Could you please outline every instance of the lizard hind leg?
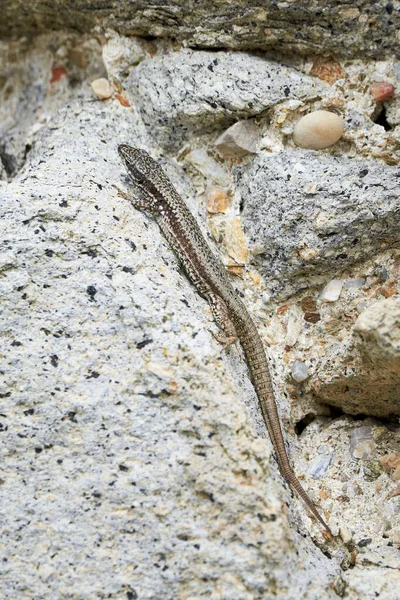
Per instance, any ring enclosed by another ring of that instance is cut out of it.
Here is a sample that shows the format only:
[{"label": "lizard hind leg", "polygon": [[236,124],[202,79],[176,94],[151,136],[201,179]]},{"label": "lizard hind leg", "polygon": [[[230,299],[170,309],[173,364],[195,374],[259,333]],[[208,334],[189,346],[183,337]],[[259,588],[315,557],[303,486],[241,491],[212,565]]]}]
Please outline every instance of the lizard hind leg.
[{"label": "lizard hind leg", "polygon": [[207,294],[207,299],[210,305],[214,319],[219,328],[221,333],[217,334],[211,331],[212,334],[218,342],[222,344],[225,349],[238,340],[237,333],[233,323],[230,318],[228,313],[228,309],[224,300],[219,296],[215,294]]}]

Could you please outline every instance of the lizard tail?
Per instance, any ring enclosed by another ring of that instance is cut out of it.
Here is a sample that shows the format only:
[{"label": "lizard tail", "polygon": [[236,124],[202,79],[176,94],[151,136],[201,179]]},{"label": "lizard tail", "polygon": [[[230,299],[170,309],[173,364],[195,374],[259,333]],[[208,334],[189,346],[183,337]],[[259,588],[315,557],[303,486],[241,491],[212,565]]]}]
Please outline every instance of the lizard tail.
[{"label": "lizard tail", "polygon": [[331,540],[333,535],[329,527],[318,511],[314,503],[302,486],[293,471],[288,459],[276,403],[269,371],[268,362],[262,341],[255,326],[251,323],[248,327],[250,327],[252,331],[246,330],[246,336],[239,336],[250,368],[251,377],[257,393],[265,422],[275,451],[278,464],[282,474],[288,482],[298,494],[312,513],[325,529]]}]

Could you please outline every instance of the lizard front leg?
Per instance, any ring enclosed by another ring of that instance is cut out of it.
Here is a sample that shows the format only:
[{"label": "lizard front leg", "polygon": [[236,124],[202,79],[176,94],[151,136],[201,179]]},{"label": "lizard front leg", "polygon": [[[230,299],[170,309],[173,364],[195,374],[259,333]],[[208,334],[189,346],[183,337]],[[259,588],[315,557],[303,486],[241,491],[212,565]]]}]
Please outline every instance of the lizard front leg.
[{"label": "lizard front leg", "polygon": [[207,295],[207,299],[209,303],[216,323],[221,331],[222,335],[219,335],[212,332],[213,336],[223,345],[224,349],[234,343],[238,340],[237,332],[233,323],[229,316],[229,312],[226,303],[218,294],[208,293]]},{"label": "lizard front leg", "polygon": [[131,203],[137,210],[144,211],[150,211],[151,205],[146,197],[141,197],[138,193],[134,194],[131,190],[127,192],[122,190],[116,185],[113,184],[114,189],[116,189],[118,195]]}]

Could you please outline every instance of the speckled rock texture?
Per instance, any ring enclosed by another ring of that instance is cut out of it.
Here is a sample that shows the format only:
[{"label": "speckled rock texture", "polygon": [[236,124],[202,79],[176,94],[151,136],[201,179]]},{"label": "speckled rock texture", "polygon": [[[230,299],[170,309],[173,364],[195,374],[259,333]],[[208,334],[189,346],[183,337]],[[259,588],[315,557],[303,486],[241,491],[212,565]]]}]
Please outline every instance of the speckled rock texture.
[{"label": "speckled rock texture", "polygon": [[304,76],[294,69],[272,61],[246,53],[206,52],[187,49],[145,60],[132,72],[129,89],[140,111],[144,122],[152,131],[158,142],[165,148],[170,148],[196,136],[228,125],[242,117],[250,117],[261,114],[273,106],[285,100],[310,100],[323,95],[326,85],[318,79]]},{"label": "speckled rock texture", "polygon": [[359,0],[355,3],[335,0],[303,2],[278,2],[271,0],[260,1],[237,0],[233,2],[204,0],[198,2],[179,0],[172,2],[156,0],[150,4],[143,0],[112,0],[94,5],[88,0],[82,0],[78,3],[69,3],[59,0],[49,3],[44,0],[37,0],[27,3],[22,0],[3,0],[3,17],[1,22],[0,35],[10,36],[41,32],[51,29],[73,29],[83,32],[90,32],[95,27],[103,30],[111,27],[124,34],[175,38],[194,46],[210,48],[259,49],[278,49],[283,53],[333,53],[346,56],[362,55],[380,57],[393,53],[399,55],[398,33],[400,22],[400,12],[396,2]]},{"label": "speckled rock texture", "polygon": [[319,401],[342,408],[347,414],[367,414],[379,417],[400,416],[400,297],[377,300],[363,311],[354,323],[352,335],[343,339],[341,351],[336,354],[335,361],[339,362],[335,375],[330,377],[326,375],[330,369],[324,369],[321,364],[321,375],[314,388]]},{"label": "speckled rock texture", "polygon": [[[396,59],[340,61],[330,56],[282,56],[271,35],[263,35],[263,44],[275,44],[274,54],[222,51],[189,51],[166,39],[141,39],[120,34],[137,26],[126,18],[118,32],[101,30],[124,16],[124,3],[109,16],[107,7],[86,12],[80,4],[80,28],[100,27],[88,35],[62,31],[0,43],[0,212],[0,439],[0,598],[10,599],[221,600],[353,598],[398,600],[400,577],[400,426],[393,412],[365,417],[371,402],[364,389],[380,395],[375,405],[399,404],[395,389],[389,397],[371,385],[377,365],[385,382],[397,369],[398,309],[400,271],[398,181],[400,104],[397,93],[381,104],[368,91],[374,81],[396,82]],[[232,281],[254,317],[269,354],[273,382],[293,467],[333,530],[336,539],[328,543],[299,500],[291,494],[278,472],[240,348],[223,351],[209,330],[216,332],[210,309],[191,286],[153,219],[133,209],[114,187],[128,185],[115,148],[122,141],[148,150],[163,165],[232,275]],[[381,15],[377,28],[383,37],[388,19],[397,22],[395,6],[353,7],[327,4],[339,34],[312,25],[313,43],[341,43],[343,52],[376,48],[375,28],[361,38],[356,32]],[[292,136],[296,121],[309,111],[338,110],[347,125],[342,139],[329,149],[316,152],[295,149]],[[218,4],[203,29],[190,29],[190,20],[207,5],[192,5],[182,30],[178,4],[165,9],[129,4],[132,17],[152,24],[152,35],[167,36],[164,20],[181,35],[213,38]],[[255,155],[222,159],[213,145],[228,125],[246,118],[260,133]],[[32,26],[74,26],[77,7],[68,6],[68,19],[58,5],[24,4],[26,34]],[[298,6],[279,5],[285,20],[281,46],[308,53],[310,28],[293,42]],[[325,400],[330,384],[342,386],[353,377],[359,382],[335,402]],[[90,89],[92,81],[106,76],[112,97],[101,102]],[[339,31],[350,31],[351,26],[352,43],[344,44]],[[226,66],[216,76],[208,64]],[[243,31],[235,27],[235,37],[241,45]],[[272,28],[276,6],[267,17]],[[160,99],[155,94],[158,67]],[[292,365],[303,365],[293,378]],[[385,37],[380,52],[393,41]],[[11,20],[16,32],[23,21]],[[220,105],[209,106],[218,93]],[[254,12],[247,4],[246,18]]]},{"label": "speckled rock texture", "polygon": [[[177,262],[154,222],[117,196],[113,183],[121,184],[122,169],[116,153],[116,143],[134,137],[138,145],[147,146],[149,138],[133,113],[115,102],[104,108],[100,102],[78,102],[61,111],[41,132],[20,175],[0,188],[2,219],[1,301],[2,305],[2,370],[0,386],[2,423],[1,508],[3,561],[1,582],[2,598],[95,598],[105,593],[112,598],[177,598],[204,597],[250,599],[256,595],[267,597],[276,589],[282,598],[295,598],[299,588],[308,598],[335,597],[328,589],[336,567],[290,526],[284,499],[290,500],[273,465],[268,441],[256,435],[243,403],[236,401],[237,391],[218,345],[206,328],[211,326],[209,310],[177,268]],[[173,177],[180,189],[190,193],[190,186],[178,175]]]},{"label": "speckled rock texture", "polygon": [[253,260],[262,273],[273,294],[284,297],[334,277],[337,272],[386,248],[398,244],[400,240],[399,214],[400,210],[400,168],[389,166],[377,161],[328,156],[312,150],[292,149],[270,155],[261,154],[245,167],[238,169],[238,186],[243,204],[242,221]]}]

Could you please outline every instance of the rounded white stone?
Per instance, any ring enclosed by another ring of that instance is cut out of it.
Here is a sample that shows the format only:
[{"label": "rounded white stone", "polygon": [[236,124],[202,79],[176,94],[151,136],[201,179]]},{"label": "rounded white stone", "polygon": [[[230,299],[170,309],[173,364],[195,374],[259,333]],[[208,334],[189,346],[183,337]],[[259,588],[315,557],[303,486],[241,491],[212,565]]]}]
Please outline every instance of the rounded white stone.
[{"label": "rounded white stone", "polygon": [[96,96],[100,99],[107,99],[111,97],[112,93],[110,84],[108,80],[104,78],[100,78],[92,81],[91,85],[92,89]]},{"label": "rounded white stone", "polygon": [[308,378],[309,374],[308,368],[306,364],[303,362],[296,360],[291,366],[291,373],[292,377],[296,382],[300,383],[304,381]]},{"label": "rounded white stone", "polygon": [[297,146],[308,149],[322,149],[330,146],[337,142],[343,134],[344,126],[344,122],[342,117],[334,113],[323,110],[317,110],[302,117],[296,124],[293,133],[293,140]]}]

